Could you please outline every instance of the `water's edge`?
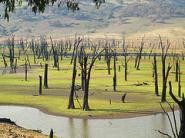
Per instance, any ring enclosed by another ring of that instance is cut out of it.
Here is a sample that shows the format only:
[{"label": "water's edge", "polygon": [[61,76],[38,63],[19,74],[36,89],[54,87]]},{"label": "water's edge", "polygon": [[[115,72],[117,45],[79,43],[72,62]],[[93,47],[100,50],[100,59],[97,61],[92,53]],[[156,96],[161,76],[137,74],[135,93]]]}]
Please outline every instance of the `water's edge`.
[{"label": "water's edge", "polygon": [[[75,118],[49,115],[45,113],[38,109],[32,107],[11,105],[0,106],[0,118],[9,118],[13,121],[18,125],[25,128],[37,130],[38,129],[42,130],[44,134],[49,134],[51,128],[53,127],[54,133],[57,137],[70,138],[95,138],[93,137],[100,138],[111,138],[115,137],[128,138],[130,137],[135,138],[151,138],[162,137],[154,130],[160,130],[171,134],[170,130],[170,126],[168,120],[164,114],[151,115],[147,116],[119,119],[88,119],[84,118],[84,119]],[[177,110],[176,113],[178,115]],[[178,120],[179,120],[178,116],[177,115]]]}]

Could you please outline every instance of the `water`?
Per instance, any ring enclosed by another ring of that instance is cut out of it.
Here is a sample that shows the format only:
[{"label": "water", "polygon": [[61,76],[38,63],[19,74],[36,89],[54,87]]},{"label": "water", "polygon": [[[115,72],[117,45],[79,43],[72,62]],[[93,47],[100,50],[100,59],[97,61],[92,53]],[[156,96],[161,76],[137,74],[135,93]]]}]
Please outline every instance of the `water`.
[{"label": "water", "polygon": [[[14,106],[0,106],[0,118],[5,118],[3,117],[9,118],[14,121],[15,121],[17,125],[24,127],[28,129],[38,129],[42,130],[44,134],[49,134],[51,128],[53,127],[54,133],[57,137],[68,138],[164,138],[159,133],[154,130],[160,130],[167,133],[171,134],[171,129],[168,120],[164,114],[153,115],[147,116],[139,117],[124,119],[79,119],[64,117],[55,116],[46,114],[37,109],[28,107]],[[179,112],[176,112],[177,120],[179,126]]]}]

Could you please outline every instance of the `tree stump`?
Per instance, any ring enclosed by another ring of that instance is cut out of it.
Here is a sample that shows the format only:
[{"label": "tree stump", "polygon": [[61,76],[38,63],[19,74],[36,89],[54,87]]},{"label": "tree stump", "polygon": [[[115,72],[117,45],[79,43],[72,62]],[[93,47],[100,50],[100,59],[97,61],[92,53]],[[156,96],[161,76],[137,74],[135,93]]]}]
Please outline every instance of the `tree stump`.
[{"label": "tree stump", "polygon": [[124,93],[121,99],[122,103],[125,103],[125,99],[127,94],[125,93]]}]

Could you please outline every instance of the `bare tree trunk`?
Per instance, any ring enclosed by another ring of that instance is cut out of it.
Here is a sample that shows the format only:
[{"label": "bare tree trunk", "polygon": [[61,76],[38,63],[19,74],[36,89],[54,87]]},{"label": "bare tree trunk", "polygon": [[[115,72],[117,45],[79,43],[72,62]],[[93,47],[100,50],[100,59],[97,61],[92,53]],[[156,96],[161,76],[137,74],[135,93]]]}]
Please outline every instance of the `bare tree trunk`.
[{"label": "bare tree trunk", "polygon": [[155,86],[155,92],[156,96],[159,96],[158,87],[158,77],[157,68],[157,64],[156,55],[154,55],[154,63],[153,64],[154,68],[154,72]]},{"label": "bare tree trunk", "polygon": [[169,70],[170,71],[172,66],[168,65],[168,67],[165,75],[164,76],[163,84],[162,91],[161,102],[165,102],[166,100],[166,90],[167,86],[166,85],[169,74]]},{"label": "bare tree trunk", "polygon": [[181,97],[181,74],[180,65],[180,61],[179,59],[178,66],[178,96]]},{"label": "bare tree trunk", "polygon": [[162,66],[162,84],[163,82],[162,89],[161,102],[165,102],[166,100],[166,90],[167,86],[166,85],[169,73],[170,70],[172,66],[168,65],[167,72],[166,69],[166,58],[168,50],[170,46],[170,44],[167,40],[167,47],[163,46],[163,44],[160,36],[160,44],[162,52],[161,56]]},{"label": "bare tree trunk", "polygon": [[42,77],[43,76],[39,75],[39,95],[42,95]]},{"label": "bare tree trunk", "polygon": [[25,61],[25,81],[27,81],[27,75],[28,71],[27,67],[27,63]]},{"label": "bare tree trunk", "polygon": [[6,69],[7,65],[7,64],[4,54],[2,54],[4,65]]},{"label": "bare tree trunk", "polygon": [[136,65],[137,63],[136,68],[138,70],[140,70],[139,66],[140,68],[140,63],[143,49],[144,45],[143,38],[141,44],[141,45],[139,49],[138,59]]},{"label": "bare tree trunk", "polygon": [[112,52],[111,51],[110,53],[111,49],[110,47],[106,46],[105,51],[105,58],[107,66],[108,74],[109,76],[111,73],[110,69],[111,71],[111,69],[110,65],[112,56]]},{"label": "bare tree trunk", "polygon": [[138,53],[136,53],[135,62],[135,63],[134,67],[137,68],[138,58],[138,56],[139,58]]},{"label": "bare tree trunk", "polygon": [[89,82],[88,78],[90,79],[90,76],[89,78],[87,72],[87,64],[88,58],[86,55],[84,58],[84,73],[85,83],[84,81],[85,85],[84,97],[83,104],[83,110],[88,111],[89,109],[88,96],[89,90],[88,86],[89,88]]},{"label": "bare tree trunk", "polygon": [[124,63],[124,80],[127,81],[128,69],[128,65],[129,59],[127,59],[127,47],[125,45],[125,40],[123,40],[123,47],[122,45],[123,49]]},{"label": "bare tree trunk", "polygon": [[44,77],[44,88],[47,89],[48,87],[48,64],[46,62],[45,66]]},{"label": "bare tree trunk", "polygon": [[116,68],[116,50],[114,50],[114,70],[113,83],[113,87],[114,93],[116,91],[117,81]]},{"label": "bare tree trunk", "polygon": [[76,73],[77,72],[76,67],[76,62],[74,58],[73,67],[73,72],[72,81],[71,90],[69,98],[68,109],[75,109],[74,100],[74,95],[75,87]]},{"label": "bare tree trunk", "polygon": [[[98,53],[99,54],[94,54],[91,61],[89,65],[89,68],[87,68],[88,64],[88,60],[89,56],[84,53],[84,58],[83,56],[84,63],[83,61],[84,65],[84,69],[83,67],[84,71],[85,85],[84,97],[83,102],[83,110],[87,111],[90,110],[89,103],[88,104],[89,90],[89,86],[91,75],[91,71],[94,64],[99,55],[105,50],[103,48],[103,50]],[[95,51],[94,53],[96,53]]]},{"label": "bare tree trunk", "polygon": [[85,83],[84,70],[84,48],[85,47],[81,46],[79,57],[79,62],[81,69],[81,86],[83,92],[85,89]]},{"label": "bare tree trunk", "polygon": [[78,38],[78,40],[75,40],[74,48],[75,47],[77,47],[73,50],[75,50],[74,53],[73,69],[72,80],[71,91],[70,92],[68,105],[68,109],[74,109],[75,107],[74,103],[74,99],[75,85],[76,75],[77,71],[76,66],[77,59],[78,47],[80,43],[82,40],[83,39]]},{"label": "bare tree trunk", "polygon": [[178,60],[176,60],[175,69],[175,81],[178,82],[178,69],[179,71],[178,67],[179,69]]},{"label": "bare tree trunk", "polygon": [[58,65],[59,65],[58,62],[59,62],[58,57],[58,53],[56,48],[55,48],[51,37],[50,36],[51,44],[52,48],[51,46],[53,52],[53,56],[54,64],[53,66],[59,68]]},{"label": "bare tree trunk", "polygon": [[74,63],[73,62],[73,60],[75,55],[76,47],[74,45],[73,50],[72,56],[70,64]]}]

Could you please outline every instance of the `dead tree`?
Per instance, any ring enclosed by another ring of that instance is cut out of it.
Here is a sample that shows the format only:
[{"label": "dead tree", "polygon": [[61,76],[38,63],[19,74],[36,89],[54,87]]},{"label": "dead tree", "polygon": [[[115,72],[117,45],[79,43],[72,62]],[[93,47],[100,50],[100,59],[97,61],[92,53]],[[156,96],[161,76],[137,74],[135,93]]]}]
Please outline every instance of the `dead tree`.
[{"label": "dead tree", "polygon": [[141,70],[140,69],[139,66],[140,68],[140,63],[143,49],[144,45],[144,42],[142,38],[141,44],[137,52],[136,58],[135,61],[135,67],[137,70]]},{"label": "dead tree", "polygon": [[6,55],[2,54],[3,61],[5,68],[8,66],[6,61],[5,56]]},{"label": "dead tree", "polygon": [[[74,45],[73,49],[72,56],[70,64],[72,64],[74,59],[76,48]],[[71,47],[70,48],[71,50]]]},{"label": "dead tree", "polygon": [[112,74],[111,73],[110,71],[111,69],[110,65],[112,56],[112,51],[110,47],[110,45],[108,48],[108,43],[106,43],[105,52],[105,60],[107,65],[108,75]]},{"label": "dead tree", "polygon": [[181,97],[181,75],[180,64],[180,60],[178,60],[178,96]]},{"label": "dead tree", "polygon": [[122,103],[125,103],[125,99],[127,94],[125,93],[123,94],[121,99]]},{"label": "dead tree", "polygon": [[28,70],[27,66],[27,62],[25,60],[25,66],[24,64],[25,70],[25,81],[27,81]]},{"label": "dead tree", "polygon": [[[153,45],[150,43],[150,47],[151,47],[150,52],[149,52],[149,60],[153,51],[154,47],[156,46],[154,44]],[[152,47],[151,46],[152,46]]]},{"label": "dead tree", "polygon": [[153,68],[154,70],[154,75],[155,89],[155,95],[158,96],[159,96],[158,87],[158,79],[157,66],[156,53],[154,56]]},{"label": "dead tree", "polygon": [[131,58],[127,58],[127,54],[128,56],[127,51],[127,46],[125,46],[125,40],[123,40],[123,50],[124,62],[124,66],[123,64],[124,68],[124,80],[127,81],[128,71],[128,63],[130,59]]},{"label": "dead tree", "polygon": [[74,109],[75,107],[74,103],[74,99],[75,85],[76,75],[77,71],[76,67],[77,59],[78,49],[79,45],[82,40],[82,39],[79,38],[75,40],[74,48],[75,47],[76,47],[74,53],[73,69],[72,80],[71,90],[70,93],[69,98],[68,109]]},{"label": "dead tree", "polygon": [[178,134],[178,138],[185,138],[185,102],[184,93],[182,99],[180,100],[177,99],[174,95],[172,91],[172,86],[170,81],[169,83],[169,89],[170,87],[169,93],[172,98],[175,102],[176,103],[178,104],[180,111],[180,129]]},{"label": "dead tree", "polygon": [[64,45],[63,41],[60,41],[59,47],[60,53],[60,59],[62,62],[64,50]]},{"label": "dead tree", "polygon": [[116,67],[116,49],[114,49],[114,70],[113,83],[113,87],[114,93],[116,91],[117,81]]},{"label": "dead tree", "polygon": [[85,88],[85,84],[84,81],[85,83],[84,79],[85,81],[84,74],[84,59],[83,61],[84,55],[84,46],[81,46],[79,54],[79,62],[81,70],[81,87],[84,92]]},{"label": "dead tree", "polygon": [[84,75],[84,77],[85,81],[84,79],[85,87],[84,93],[83,104],[83,110],[87,111],[90,110],[89,105],[88,99],[89,97],[89,86],[91,75],[91,71],[94,64],[99,55],[104,51],[104,49],[99,52],[100,53],[95,52],[93,52],[97,54],[93,54],[91,60],[91,62],[88,62],[88,61],[90,58],[88,54],[86,54],[85,50],[84,52],[83,61],[84,65],[83,69]]},{"label": "dead tree", "polygon": [[44,72],[44,88],[47,89],[48,87],[48,64],[46,62]]},{"label": "dead tree", "polygon": [[15,56],[14,52],[15,46],[14,41],[14,37],[13,35],[12,39],[8,39],[8,44],[9,52],[9,56],[10,62],[11,72],[16,72],[15,69],[16,69],[15,66]]},{"label": "dead tree", "polygon": [[176,59],[175,68],[175,81],[178,82],[178,77],[179,73],[178,75],[179,68],[178,70],[179,66],[179,59]]},{"label": "dead tree", "polygon": [[34,62],[35,65],[36,63],[36,58],[35,45],[33,38],[32,41],[30,43],[30,47],[33,54]]},{"label": "dead tree", "polygon": [[42,77],[43,76],[39,75],[39,95],[42,95]]},{"label": "dead tree", "polygon": [[38,58],[37,56],[38,59],[42,57],[43,61],[45,59],[47,61],[49,56],[48,51],[48,44],[45,38],[43,37],[41,37],[40,40],[40,44],[37,45],[37,49],[38,47],[37,52]]},{"label": "dead tree", "polygon": [[168,50],[170,46],[170,44],[168,40],[167,41],[167,47],[164,46],[162,42],[161,37],[158,38],[160,38],[160,42],[159,44],[161,48],[162,51],[161,56],[162,71],[162,89],[161,102],[165,102],[166,100],[166,90],[167,86],[165,85],[167,85],[167,81],[169,74],[170,71],[172,67],[170,64],[170,62],[166,71],[166,58]]},{"label": "dead tree", "polygon": [[53,138],[53,129],[51,127],[49,138]]},{"label": "dead tree", "polygon": [[59,68],[59,64],[58,51],[56,47],[54,47],[54,44],[52,39],[50,36],[51,44],[51,50],[52,48],[53,58],[54,62],[53,67]]},{"label": "dead tree", "polygon": [[[179,138],[179,134],[177,124],[175,112],[174,105],[172,106],[167,100],[166,102],[169,106],[171,110],[172,114],[172,119],[169,114],[164,108],[160,102],[160,105],[169,122],[173,136],[175,138]],[[172,136],[167,133],[163,132],[159,130],[157,130],[159,133],[169,138],[172,138]],[[172,120],[173,118],[173,122]],[[174,122],[174,126],[173,124]]]}]

